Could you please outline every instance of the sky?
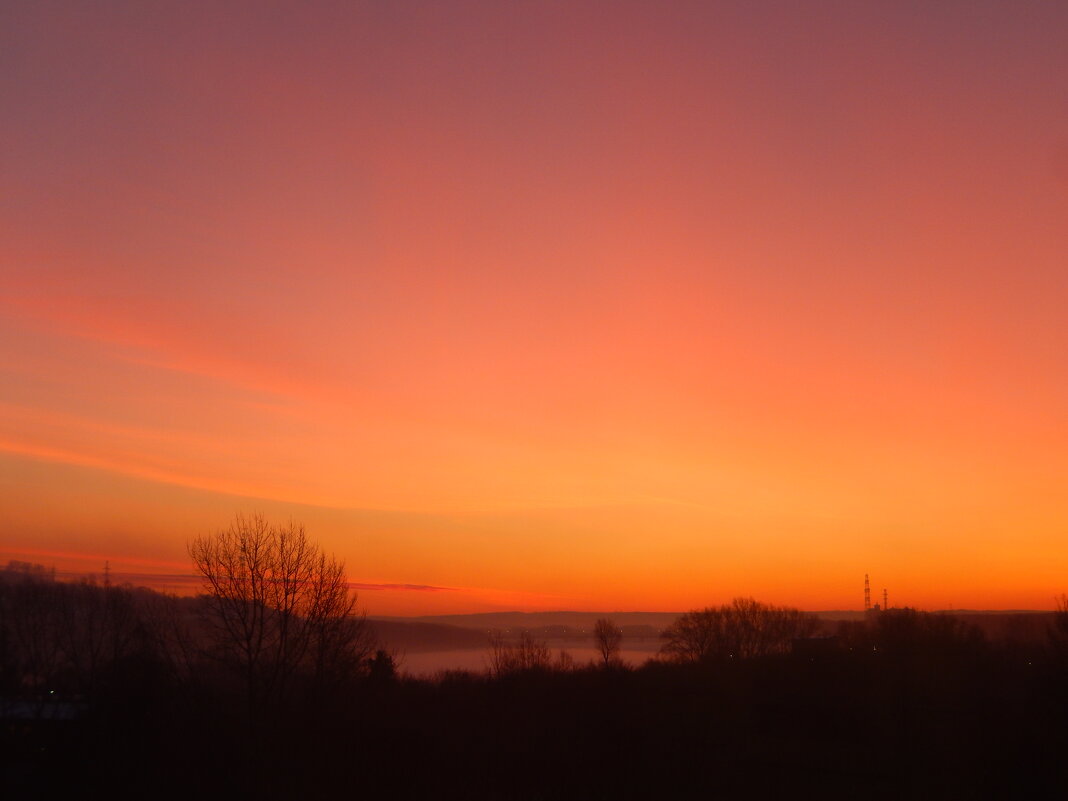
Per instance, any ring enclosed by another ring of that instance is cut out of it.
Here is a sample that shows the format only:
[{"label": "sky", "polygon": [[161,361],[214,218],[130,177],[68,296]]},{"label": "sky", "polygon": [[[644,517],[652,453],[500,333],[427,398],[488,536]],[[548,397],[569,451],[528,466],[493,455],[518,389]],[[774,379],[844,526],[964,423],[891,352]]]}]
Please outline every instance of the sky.
[{"label": "sky", "polygon": [[177,591],[191,591],[186,543],[249,512],[302,523],[324,549],[341,557],[368,613],[405,615],[503,610],[686,610],[743,596],[810,609],[859,609],[865,572],[893,603],[924,608],[1051,608],[1068,580],[1068,4],[1053,2],[230,2],[5,2],[0,2],[0,557],[54,565],[61,573],[110,570]]}]

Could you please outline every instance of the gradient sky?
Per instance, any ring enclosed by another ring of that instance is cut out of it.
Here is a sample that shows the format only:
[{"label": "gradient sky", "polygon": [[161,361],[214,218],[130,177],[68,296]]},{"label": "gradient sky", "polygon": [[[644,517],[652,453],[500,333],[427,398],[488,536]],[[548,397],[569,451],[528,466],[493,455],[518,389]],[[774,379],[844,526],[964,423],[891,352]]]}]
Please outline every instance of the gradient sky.
[{"label": "gradient sky", "polygon": [[372,615],[520,609],[686,609],[745,595],[811,609],[858,608],[864,572],[897,603],[929,608],[1048,608],[1068,583],[1068,4],[1058,2],[418,3],[55,2],[0,2],[0,557],[141,575],[189,573],[185,542],[247,511],[302,521],[325,548],[342,556]]}]

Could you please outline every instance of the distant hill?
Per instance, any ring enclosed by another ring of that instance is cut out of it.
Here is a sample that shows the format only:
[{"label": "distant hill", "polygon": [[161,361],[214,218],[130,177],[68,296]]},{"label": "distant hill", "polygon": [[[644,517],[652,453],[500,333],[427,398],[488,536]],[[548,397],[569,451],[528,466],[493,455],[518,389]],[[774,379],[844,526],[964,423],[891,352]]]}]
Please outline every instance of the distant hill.
[{"label": "distant hill", "polygon": [[608,617],[621,627],[632,626],[648,626],[660,630],[671,624],[682,613],[672,612],[591,612],[553,611],[549,612],[498,612],[454,615],[439,615],[408,618],[386,617],[376,617],[375,620],[382,620],[442,624],[487,632],[492,630],[535,629],[546,627],[564,627],[571,629],[591,631],[598,618]]},{"label": "distant hill", "polygon": [[592,641],[593,626],[599,617],[609,617],[622,629],[625,640],[653,640],[679,616],[675,613],[624,612],[618,613],[559,612],[530,613],[511,612],[462,615],[443,615],[412,618],[380,617],[369,618],[381,640],[390,647],[413,652],[475,648],[487,648],[489,632],[500,631],[507,637],[514,637],[525,629],[540,638],[556,642],[569,640],[585,642]]},{"label": "distant hill", "polygon": [[[564,627],[577,632],[592,632],[595,621],[605,616],[624,629],[631,627],[647,627],[659,632],[671,625],[684,612],[644,612],[640,611],[594,612],[562,611],[538,612],[522,612],[512,611],[484,613],[424,616],[408,618],[388,617],[376,617],[374,620],[427,623],[472,629],[488,632],[492,630],[535,629]],[[864,617],[864,612],[847,610],[819,612],[813,613],[825,620],[858,620]]]},{"label": "distant hill", "polygon": [[455,650],[487,647],[487,636],[485,632],[475,630],[471,628],[414,620],[392,619],[376,619],[368,620],[377,638],[386,649],[404,652],[438,651]]},{"label": "distant hill", "polygon": [[[623,631],[625,640],[654,640],[683,613],[671,612],[590,612],[560,611],[527,613],[514,611],[470,614],[424,616],[411,618],[375,617],[370,619],[383,642],[389,647],[414,652],[487,648],[488,633],[498,630],[509,636],[517,636],[520,631],[527,630],[544,639],[558,642],[567,640],[582,641],[591,640],[594,623],[601,617],[610,617]],[[953,610],[944,612],[979,627],[990,640],[1036,641],[1043,639],[1053,613],[1015,610]],[[862,621],[865,613],[855,610],[827,610],[812,613],[824,620],[823,631],[834,634],[838,621]]]}]

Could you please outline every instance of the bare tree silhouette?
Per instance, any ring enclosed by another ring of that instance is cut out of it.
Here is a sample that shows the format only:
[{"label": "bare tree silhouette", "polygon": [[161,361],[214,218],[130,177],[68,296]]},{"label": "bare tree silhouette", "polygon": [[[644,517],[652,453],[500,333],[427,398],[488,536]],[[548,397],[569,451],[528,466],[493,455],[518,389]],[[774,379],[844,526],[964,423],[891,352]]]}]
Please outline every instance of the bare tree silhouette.
[{"label": "bare tree silhouette", "polygon": [[622,639],[622,632],[611,619],[601,618],[596,621],[594,629],[594,637],[605,668],[619,660],[619,652]]},{"label": "bare tree silhouette", "polygon": [[356,595],[348,588],[343,563],[319,550],[300,525],[272,526],[260,514],[249,517],[237,516],[228,529],[192,540],[188,551],[205,584],[207,619],[218,656],[238,671],[244,682],[251,713],[262,703],[279,700],[287,694],[295,676],[301,674],[320,686],[363,669],[371,646],[371,637],[362,615],[357,614]]},{"label": "bare tree silhouette", "polygon": [[698,662],[719,659],[741,659],[787,652],[795,639],[810,636],[818,626],[817,618],[794,608],[767,605],[750,598],[735,598],[730,604],[691,611],[678,618],[661,636],[666,640],[660,652],[673,661],[684,662]]},{"label": "bare tree silhouette", "polygon": [[38,566],[11,562],[0,581],[0,693],[5,686],[33,694],[50,693],[59,690],[89,698],[98,690],[102,676],[110,667],[134,654],[145,644],[146,638],[133,592],[129,586],[100,585],[91,577],[72,582],[60,582]]},{"label": "bare tree silhouette", "polygon": [[1068,594],[1062,594],[1055,599],[1055,608],[1053,618],[1047,630],[1051,648],[1055,657],[1063,663],[1068,663]]},{"label": "bare tree silhouette", "polygon": [[61,646],[66,655],[74,675],[79,678],[81,693],[91,694],[99,680],[101,670],[133,652],[142,633],[138,611],[131,588],[112,585],[107,579],[101,587],[91,578],[71,584],[60,585],[63,602],[61,606]]},{"label": "bare tree silhouette", "polygon": [[491,674],[496,677],[522,672],[550,670],[551,664],[551,652],[546,642],[537,639],[527,629],[521,632],[519,640],[515,643],[508,643],[500,630],[494,630],[490,635],[489,669]]}]

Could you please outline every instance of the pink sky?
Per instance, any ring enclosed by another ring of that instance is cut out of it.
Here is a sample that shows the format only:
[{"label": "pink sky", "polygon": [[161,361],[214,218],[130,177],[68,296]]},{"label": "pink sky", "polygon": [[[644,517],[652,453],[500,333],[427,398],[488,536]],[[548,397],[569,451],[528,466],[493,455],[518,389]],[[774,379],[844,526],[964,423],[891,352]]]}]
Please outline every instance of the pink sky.
[{"label": "pink sky", "polygon": [[186,570],[185,542],[249,510],[302,521],[362,585],[428,585],[448,590],[363,589],[372,614],[559,608],[682,609],[744,595],[811,608],[857,607],[863,573],[912,605],[1049,608],[1068,576],[1068,330],[1063,309],[1068,298],[1068,8],[1048,3],[689,3],[109,4],[106,8],[43,1],[0,11],[0,177],[0,557],[92,566],[103,558],[136,573]]}]

